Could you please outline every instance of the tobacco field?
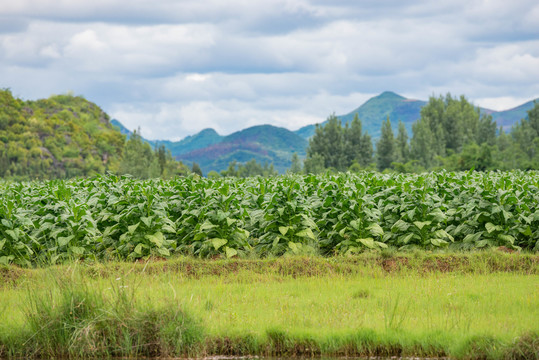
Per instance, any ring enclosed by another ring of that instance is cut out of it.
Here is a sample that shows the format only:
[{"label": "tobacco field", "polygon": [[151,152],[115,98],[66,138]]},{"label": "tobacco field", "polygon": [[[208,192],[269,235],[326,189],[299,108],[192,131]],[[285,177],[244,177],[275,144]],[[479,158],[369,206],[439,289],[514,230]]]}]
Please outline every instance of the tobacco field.
[{"label": "tobacco field", "polygon": [[366,251],[389,249],[407,251],[415,249],[438,250],[468,250],[502,246],[516,250],[539,251],[539,172],[436,172],[421,174],[383,174],[371,172],[316,175],[289,175],[267,178],[258,177],[243,179],[230,178],[210,179],[193,176],[168,180],[139,180],[111,175],[85,179],[24,182],[0,182],[0,264],[16,264],[20,266],[48,265],[75,259],[100,260],[134,260],[151,256],[166,258],[178,254],[205,258],[224,257],[264,257],[290,254],[349,255]]}]

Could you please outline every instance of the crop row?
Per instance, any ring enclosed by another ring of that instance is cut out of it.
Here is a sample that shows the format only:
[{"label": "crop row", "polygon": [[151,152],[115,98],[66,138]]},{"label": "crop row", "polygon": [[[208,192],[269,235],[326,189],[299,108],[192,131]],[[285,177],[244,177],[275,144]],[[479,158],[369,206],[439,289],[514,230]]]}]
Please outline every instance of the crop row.
[{"label": "crop row", "polygon": [[285,254],[352,254],[371,249],[396,248],[400,250],[449,248],[470,249],[503,246],[514,249],[539,250],[539,172],[448,173],[439,172],[417,175],[366,173],[356,174],[289,176],[239,179],[231,178],[209,179],[193,176],[166,181],[160,180],[139,181],[128,177],[105,176],[76,180],[16,183],[0,182],[0,263],[13,263],[24,266],[55,263],[74,258],[97,259],[136,259],[151,255],[165,257],[175,254],[188,254],[203,257],[226,256],[277,256]]}]

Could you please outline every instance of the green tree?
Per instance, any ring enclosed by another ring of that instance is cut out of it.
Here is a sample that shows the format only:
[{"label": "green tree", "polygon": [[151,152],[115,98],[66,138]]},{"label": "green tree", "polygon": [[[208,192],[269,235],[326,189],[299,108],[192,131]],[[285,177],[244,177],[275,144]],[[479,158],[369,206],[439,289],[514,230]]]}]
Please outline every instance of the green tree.
[{"label": "green tree", "polygon": [[252,159],[247,162],[243,164],[239,163],[235,160],[229,163],[228,168],[220,172],[222,176],[235,177],[242,177],[242,178],[258,176],[268,177],[277,175],[278,173],[274,168],[273,164],[269,164],[266,162],[262,165],[255,160],[257,159]]},{"label": "green tree", "polygon": [[304,172],[307,174],[317,174],[321,173],[325,171],[324,159],[323,156],[317,153],[314,153],[306,158],[304,161]]},{"label": "green tree", "polygon": [[194,162],[193,163],[191,168],[191,172],[200,176],[204,176],[203,175],[202,171],[198,163]]},{"label": "green tree", "polygon": [[398,131],[397,136],[395,140],[395,161],[404,164],[410,159],[410,149],[408,141],[408,134],[405,126],[403,122],[399,120],[398,127]]},{"label": "green tree", "polygon": [[135,130],[125,144],[123,149],[122,158],[119,169],[119,174],[129,174],[135,177],[143,179],[154,178],[160,176],[160,171],[158,158],[154,154],[149,144],[144,142],[143,141],[140,135],[140,131]]},{"label": "green tree", "polygon": [[350,125],[346,125],[343,131],[344,145],[344,149],[343,149],[345,161],[343,165],[348,168],[355,162],[363,167],[367,167],[372,161],[373,151],[372,140],[367,132],[364,133],[362,129],[362,124],[356,112]]},{"label": "green tree", "polygon": [[291,162],[291,166],[289,170],[290,174],[291,173],[297,174],[302,173],[302,165],[298,155],[294,152],[292,156]]},{"label": "green tree", "polygon": [[390,168],[391,163],[395,161],[395,142],[394,135],[392,129],[390,120],[388,116],[386,121],[382,123],[381,132],[381,136],[377,143],[376,148],[376,161],[378,169],[381,171],[385,169]]},{"label": "green tree", "polygon": [[221,175],[224,177],[238,177],[237,162],[238,161],[234,160],[230,162],[229,163],[227,169],[221,171]]},{"label": "green tree", "polygon": [[335,115],[331,115],[327,120],[326,126],[317,125],[316,127],[314,136],[310,139],[307,151],[307,158],[313,158],[315,154],[321,155],[324,160],[324,167],[328,168],[332,167],[338,170],[346,170],[346,160],[344,153],[343,129],[340,120]]}]

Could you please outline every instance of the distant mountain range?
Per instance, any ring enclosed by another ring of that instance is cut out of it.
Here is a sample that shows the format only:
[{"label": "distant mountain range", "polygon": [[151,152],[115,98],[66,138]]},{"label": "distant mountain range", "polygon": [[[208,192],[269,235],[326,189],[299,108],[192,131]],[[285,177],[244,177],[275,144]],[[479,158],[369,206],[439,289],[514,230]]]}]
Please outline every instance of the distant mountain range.
[{"label": "distant mountain range", "polygon": [[[227,136],[222,136],[212,129],[205,129],[198,133],[176,142],[168,141],[157,141],[145,140],[153,146],[163,144],[178,159],[188,163],[198,162],[205,174],[211,170],[220,171],[226,169],[230,161],[245,162],[254,159],[262,163],[266,162],[273,163],[278,172],[284,172],[290,167],[292,154],[296,152],[301,157],[305,156],[309,138],[314,135],[315,125],[309,125],[294,131],[270,125],[258,125],[231,134]],[[404,123],[410,136],[412,135],[412,124],[419,119],[421,108],[428,102],[420,100],[408,99],[393,92],[385,92],[372,98],[356,109],[346,114],[337,116],[344,124],[350,122],[356,113],[361,120],[364,128],[375,140],[380,136],[381,123],[389,116],[395,131],[399,120]],[[534,101],[530,101],[515,108],[503,111],[495,111],[488,109],[480,108],[481,112],[492,115],[494,120],[507,131],[514,124],[527,116],[526,112],[534,107]],[[112,120],[111,124],[119,128],[122,133],[127,134],[132,133],[116,120]]]}]

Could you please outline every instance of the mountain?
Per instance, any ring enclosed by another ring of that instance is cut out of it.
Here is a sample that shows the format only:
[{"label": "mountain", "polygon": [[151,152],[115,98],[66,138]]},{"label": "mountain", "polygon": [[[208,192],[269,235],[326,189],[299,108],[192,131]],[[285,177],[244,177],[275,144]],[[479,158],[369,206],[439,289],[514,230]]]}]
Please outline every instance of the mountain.
[{"label": "mountain", "polygon": [[110,122],[109,116],[95,104],[79,96],[57,95],[34,101],[25,101],[15,98],[9,90],[0,90],[0,177],[19,179],[43,179],[85,176],[116,170],[120,160],[124,142],[124,138]]},{"label": "mountain", "polygon": [[[305,156],[309,138],[314,134],[315,125],[308,125],[293,132],[286,129],[268,125],[261,125],[248,128],[226,136],[221,136],[211,128],[203,130],[178,142],[166,141],[153,141],[147,140],[153,147],[163,144],[178,159],[187,163],[198,162],[205,173],[211,170],[219,171],[226,169],[230,161],[245,162],[254,158],[261,163],[267,162],[272,163],[279,172],[284,172],[290,165],[291,156],[295,151],[301,157]],[[350,122],[357,113],[361,120],[364,128],[375,140],[380,136],[381,123],[389,116],[396,134],[399,119],[404,123],[410,136],[412,135],[412,124],[419,119],[421,109],[428,102],[420,100],[408,99],[393,92],[386,91],[379,95],[372,98],[356,109],[346,114],[338,116],[343,124]],[[509,130],[514,123],[527,116],[526,112],[533,107],[533,100],[515,108],[499,112],[487,109],[480,108],[481,112],[491,114],[498,124]],[[118,122],[114,120],[110,123],[114,124],[124,133],[131,133]]]},{"label": "mountain", "polygon": [[[219,142],[224,138],[213,129],[205,129],[194,135],[188,136],[180,141],[158,140],[149,140],[142,137],[143,141],[147,142],[154,148],[163,145],[169,150],[173,156],[176,156],[187,153],[191,151],[209,146]],[[120,130],[121,133],[127,136],[127,139],[133,132],[129,130],[119,121],[114,118],[110,123]]]},{"label": "mountain", "polygon": [[534,102],[539,100],[537,99],[525,103],[519,106],[512,109],[501,111],[493,111],[485,109],[485,112],[492,115],[493,119],[497,123],[498,127],[502,126],[505,131],[510,131],[512,125],[520,121],[520,119],[528,118],[527,111],[531,110],[534,106]]},{"label": "mountain", "polygon": [[[381,123],[389,116],[395,133],[397,131],[398,121],[401,120],[405,125],[409,134],[412,135],[412,124],[420,118],[420,112],[422,107],[427,104],[427,101],[408,99],[395,93],[387,91],[377,96],[372,98],[356,109],[344,115],[336,116],[342,121],[343,125],[351,121],[356,113],[362,121],[363,129],[367,131],[375,139],[379,138],[380,134]],[[533,108],[535,99],[512,109],[501,111],[496,111],[484,108],[480,108],[481,113],[490,114],[499,126],[502,126],[504,130],[509,131],[511,126],[522,119],[527,117],[527,111]],[[300,136],[307,139],[314,135],[315,125],[309,125],[294,131]],[[325,125],[325,121],[320,124]]]},{"label": "mountain", "polygon": [[226,169],[231,161],[235,161],[243,163],[253,159],[260,163],[268,162],[273,164],[276,170],[283,174],[290,166],[292,154],[295,152],[301,156],[305,156],[305,151],[308,144],[306,140],[293,132],[284,128],[277,127],[270,125],[255,126],[236,132],[225,137],[219,142],[204,148],[194,150],[185,154],[181,154],[177,156],[178,159],[186,162],[197,162],[205,173],[211,170],[220,171]]},{"label": "mountain", "polygon": [[[381,123],[389,116],[395,131],[397,130],[398,120],[403,121],[410,135],[412,130],[412,125],[420,116],[420,109],[428,102],[419,100],[408,99],[393,92],[386,91],[379,95],[370,99],[358,108],[344,115],[337,116],[343,124],[351,122],[356,113],[362,121],[363,129],[367,131],[373,138],[378,138],[380,134]],[[295,131],[295,133],[306,139],[314,135],[315,125],[308,125]],[[320,124],[325,124],[325,121]]]}]

